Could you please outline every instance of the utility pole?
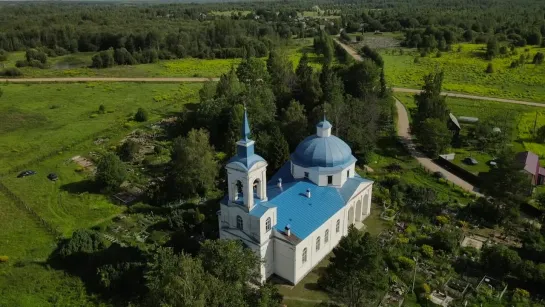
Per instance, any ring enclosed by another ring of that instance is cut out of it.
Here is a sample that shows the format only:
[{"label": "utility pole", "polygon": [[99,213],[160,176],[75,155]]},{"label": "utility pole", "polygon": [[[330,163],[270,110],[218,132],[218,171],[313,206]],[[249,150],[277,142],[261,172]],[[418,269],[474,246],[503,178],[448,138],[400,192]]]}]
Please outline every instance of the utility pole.
[{"label": "utility pole", "polygon": [[415,281],[415,280],[417,269],[418,263],[418,259],[417,257],[413,257],[413,258],[415,261],[415,267],[413,277],[412,287],[412,291],[410,291],[414,293]]}]

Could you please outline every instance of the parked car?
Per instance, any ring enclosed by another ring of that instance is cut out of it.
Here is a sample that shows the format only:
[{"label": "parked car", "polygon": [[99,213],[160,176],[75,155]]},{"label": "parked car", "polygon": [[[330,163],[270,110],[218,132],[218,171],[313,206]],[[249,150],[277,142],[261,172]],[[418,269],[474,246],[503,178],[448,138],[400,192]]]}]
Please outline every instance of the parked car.
[{"label": "parked car", "polygon": [[17,175],[17,178],[20,178],[28,176],[35,175],[36,173],[35,171],[31,170],[27,170],[22,172]]},{"label": "parked car", "polygon": [[52,181],[54,181],[58,180],[58,176],[54,173],[49,173],[51,174],[48,174],[47,178]]}]

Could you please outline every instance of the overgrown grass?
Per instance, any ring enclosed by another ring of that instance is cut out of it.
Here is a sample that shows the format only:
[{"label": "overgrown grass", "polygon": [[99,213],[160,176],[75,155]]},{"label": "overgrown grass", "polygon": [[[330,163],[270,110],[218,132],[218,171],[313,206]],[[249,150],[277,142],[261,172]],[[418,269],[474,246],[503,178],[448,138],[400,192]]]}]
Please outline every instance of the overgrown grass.
[{"label": "overgrown grass", "polygon": [[87,295],[83,284],[78,278],[69,276],[63,272],[50,269],[44,264],[48,256],[55,247],[55,239],[40,226],[27,212],[20,209],[2,194],[0,194],[0,224],[2,228],[0,235],[0,255],[9,257],[8,263],[0,263],[0,306],[91,306],[90,299]]},{"label": "overgrown grass", "polygon": [[[392,86],[415,88],[421,88],[423,76],[437,70],[445,70],[445,79],[443,85],[443,90],[490,96],[530,100],[541,102],[545,102],[545,65],[535,65],[530,63],[537,52],[544,52],[545,48],[530,47],[518,48],[516,55],[497,58],[491,61],[485,60],[482,55],[485,51],[485,45],[479,44],[464,44],[452,46],[453,52],[442,52],[440,58],[433,54],[422,57],[413,49],[404,49],[402,56],[398,49],[383,50],[381,53],[385,62],[385,72],[388,83]],[[525,64],[516,68],[510,68],[511,62],[519,59],[521,53],[530,56]],[[489,63],[493,63],[494,73],[489,74],[485,72]],[[456,51],[460,45],[461,52]],[[419,63],[414,63],[416,58]]]},{"label": "overgrown grass", "polygon": [[[2,86],[4,94],[0,99],[0,113],[4,114],[0,131],[0,173],[29,162],[51,153],[62,155],[62,150],[70,150],[65,146],[72,146],[79,141],[93,141],[92,137],[96,134],[109,129],[127,133],[133,124],[129,121],[136,110],[141,107],[149,111],[152,121],[170,112],[179,111],[184,103],[197,101],[197,92],[203,84],[158,84],[118,83],[112,84],[100,83],[78,84],[35,84],[31,85],[11,84]],[[100,105],[105,105],[106,114],[96,114]]]}]

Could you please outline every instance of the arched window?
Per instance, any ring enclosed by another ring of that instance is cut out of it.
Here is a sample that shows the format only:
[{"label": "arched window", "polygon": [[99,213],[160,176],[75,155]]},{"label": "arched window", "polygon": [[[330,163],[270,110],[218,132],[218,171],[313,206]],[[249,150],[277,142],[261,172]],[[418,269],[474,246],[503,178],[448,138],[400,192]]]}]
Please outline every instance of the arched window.
[{"label": "arched window", "polygon": [[337,220],[336,225],[336,233],[339,233],[340,229],[340,220]]},{"label": "arched window", "polygon": [[320,239],[321,241],[320,237],[317,237],[316,242],[316,250],[317,252],[320,248]]},{"label": "arched window", "polygon": [[325,232],[324,243],[327,243],[328,242],[329,234],[329,230],[326,230]]},{"label": "arched window", "polygon": [[243,198],[243,185],[241,181],[239,180],[238,179],[235,183],[235,187],[236,191],[235,200],[238,200]]},{"label": "arched window", "polygon": [[307,248],[304,248],[302,254],[302,262],[305,263],[306,263],[307,259]]},{"label": "arched window", "polygon": [[266,230],[267,232],[271,230],[271,219],[269,216],[266,220]]},{"label": "arched window", "polygon": [[237,228],[241,230],[243,230],[243,221],[241,217],[239,216],[238,215],[236,219],[237,223]]},{"label": "arched window", "polygon": [[258,198],[262,198],[261,191],[261,181],[259,179],[255,179],[253,183],[253,192],[257,197]]}]

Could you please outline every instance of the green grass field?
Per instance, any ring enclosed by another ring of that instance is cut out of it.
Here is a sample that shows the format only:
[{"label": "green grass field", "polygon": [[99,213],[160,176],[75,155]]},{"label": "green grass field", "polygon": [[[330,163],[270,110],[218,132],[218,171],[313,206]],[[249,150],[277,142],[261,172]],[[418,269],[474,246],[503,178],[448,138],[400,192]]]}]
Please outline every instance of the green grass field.
[{"label": "green grass field", "polygon": [[[31,85],[13,84],[2,85],[4,94],[0,99],[0,111],[4,116],[3,122],[0,126],[0,174],[19,165],[23,165],[45,155],[62,151],[64,146],[71,146],[80,141],[93,141],[88,138],[102,131],[114,129],[124,133],[128,132],[132,124],[128,122],[138,108],[142,107],[149,111],[152,121],[167,113],[178,111],[184,103],[197,101],[197,93],[203,84],[182,84],[94,83],[79,83],[77,84],[35,84]],[[101,103],[106,107],[107,114],[96,114]]]},{"label": "green grass field", "polygon": [[[91,59],[94,53],[77,53],[64,56],[49,58],[50,68],[44,69],[29,67],[20,68],[24,77],[140,77],[202,77],[207,78],[218,77],[227,72],[233,67],[236,67],[240,63],[241,59],[202,59],[190,58],[170,60],[162,60],[156,63],[132,65],[116,66],[109,68],[100,69],[88,68],[91,64]],[[307,52],[312,66],[316,68],[321,67],[320,61],[320,57],[313,52],[312,43],[312,38],[291,40],[289,45],[279,47],[279,50],[284,53],[284,56],[289,58],[296,67],[304,52]],[[22,52],[15,52],[9,54],[8,60],[2,64],[6,67],[14,67],[16,61],[24,59],[26,53]]]},{"label": "green grass field", "polygon": [[16,206],[2,194],[0,194],[0,224],[2,228],[0,235],[0,255],[8,256],[10,260],[6,263],[0,263],[0,306],[19,306],[28,307],[55,306],[91,306],[90,300],[81,281],[77,277],[68,276],[64,272],[53,270],[43,264],[56,245],[53,237],[49,234],[32,218],[27,213]]},{"label": "green grass field", "polygon": [[[414,49],[405,49],[401,56],[398,49],[382,50],[381,54],[385,62],[385,72],[388,83],[392,86],[414,88],[421,88],[423,76],[437,70],[445,70],[445,79],[443,85],[443,90],[496,97],[501,97],[545,102],[545,65],[535,65],[530,63],[532,58],[538,51],[544,52],[545,48],[528,47],[517,49],[517,55],[487,61],[482,58],[485,46],[481,44],[462,44],[453,46],[451,52],[443,52],[441,58],[433,54],[422,58]],[[512,61],[519,58],[520,54],[527,54],[531,57],[523,66],[516,68],[509,68]],[[484,73],[489,62],[493,64],[495,72],[490,74]],[[458,53],[458,46],[463,49]],[[415,64],[415,57],[419,62]],[[528,53],[524,50],[528,48]]]}]

